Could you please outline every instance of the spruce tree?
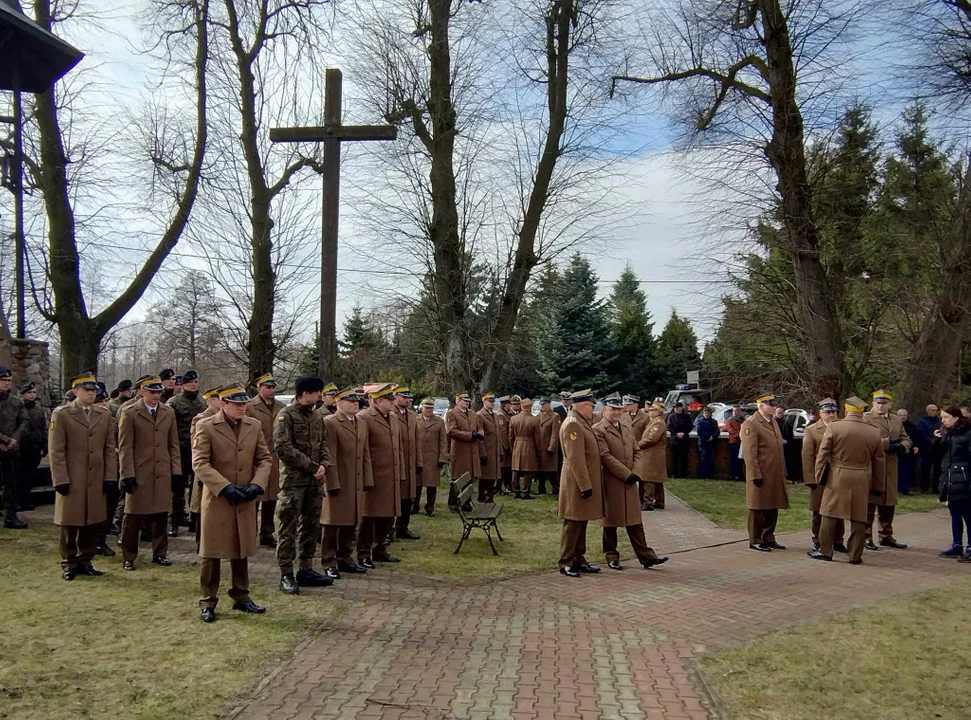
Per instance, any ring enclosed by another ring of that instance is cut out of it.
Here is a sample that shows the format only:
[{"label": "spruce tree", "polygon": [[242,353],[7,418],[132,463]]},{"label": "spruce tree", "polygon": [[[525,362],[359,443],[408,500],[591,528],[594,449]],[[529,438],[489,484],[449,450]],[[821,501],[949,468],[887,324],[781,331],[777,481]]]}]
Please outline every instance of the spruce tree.
[{"label": "spruce tree", "polygon": [[656,354],[652,318],[647,308],[646,297],[632,268],[628,263],[615,285],[610,300],[613,318],[612,334],[616,356],[611,371],[613,387],[646,398],[653,395],[657,382]]},{"label": "spruce tree", "polygon": [[659,382],[658,393],[673,388],[676,384],[685,383],[687,371],[701,369],[701,359],[698,348],[698,340],[690,321],[679,316],[674,310],[671,317],[657,340],[657,352],[659,372]]}]

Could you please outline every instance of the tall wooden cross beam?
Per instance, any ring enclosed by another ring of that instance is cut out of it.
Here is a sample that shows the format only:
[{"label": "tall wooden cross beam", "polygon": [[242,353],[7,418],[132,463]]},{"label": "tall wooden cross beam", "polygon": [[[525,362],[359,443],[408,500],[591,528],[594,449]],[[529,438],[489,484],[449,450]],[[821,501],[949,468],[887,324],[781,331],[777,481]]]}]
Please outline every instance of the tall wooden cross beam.
[{"label": "tall wooden cross beam", "polygon": [[326,381],[331,381],[336,357],[336,299],[338,252],[338,231],[340,187],[340,156],[341,142],[395,140],[397,136],[397,128],[390,125],[360,126],[341,125],[342,75],[340,69],[326,69],[324,96],[324,126],[277,128],[270,129],[270,139],[274,142],[323,142],[324,154],[322,180],[323,201],[322,206],[321,289],[320,306],[320,352],[318,362],[318,376]]}]

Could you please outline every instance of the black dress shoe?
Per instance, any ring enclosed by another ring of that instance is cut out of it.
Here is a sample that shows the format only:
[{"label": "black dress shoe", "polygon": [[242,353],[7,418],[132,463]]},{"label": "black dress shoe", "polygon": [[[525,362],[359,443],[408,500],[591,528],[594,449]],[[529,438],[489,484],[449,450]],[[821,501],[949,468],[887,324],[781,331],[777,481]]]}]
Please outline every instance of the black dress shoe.
[{"label": "black dress shoe", "polygon": [[419,540],[420,536],[406,528],[397,531],[396,536],[398,539],[409,540]]},{"label": "black dress shoe", "polygon": [[177,523],[172,523],[169,527],[167,533],[168,537],[173,538],[178,537],[179,531]]},{"label": "black dress shoe", "polygon": [[764,552],[771,552],[772,548],[765,544],[760,543],[758,544],[750,544],[750,549],[752,549]]},{"label": "black dress shoe", "polygon": [[328,577],[334,580],[338,580],[342,578],[340,571],[336,567],[331,567],[326,569],[324,574]]},{"label": "black dress shoe", "polygon": [[866,540],[864,544],[865,549],[873,551],[879,551],[880,548],[874,544],[872,540]]},{"label": "black dress shoe", "polygon": [[807,552],[807,556],[814,560],[831,561],[834,559],[830,556],[827,556],[817,550]]},{"label": "black dress shoe", "polygon": [[834,551],[842,553],[848,553],[848,550],[844,543],[837,543],[839,544],[834,544]]},{"label": "black dress shoe", "polygon": [[900,542],[893,538],[889,538],[881,540],[880,545],[883,547],[888,547],[898,549],[906,549],[908,545]]},{"label": "black dress shoe", "polygon": [[210,623],[215,621],[216,618],[215,613],[215,609],[211,607],[203,607],[200,612],[200,619],[204,622]]},{"label": "black dress shoe", "polygon": [[376,554],[373,556],[373,560],[378,562],[389,563],[398,563],[402,561],[398,558],[387,553],[382,553],[380,554]]},{"label": "black dress shoe", "polygon": [[174,563],[165,556],[157,556],[152,558],[152,563],[163,566],[170,566]]},{"label": "black dress shoe", "polygon": [[370,556],[360,556],[359,559],[359,565],[366,569],[374,569],[375,566]]},{"label": "black dress shoe", "polygon": [[575,578],[580,578],[580,573],[572,567],[561,567],[559,572],[564,575]]},{"label": "black dress shoe", "polygon": [[276,539],[272,536],[265,536],[260,538],[260,545],[264,547],[277,548],[277,543]]},{"label": "black dress shoe", "polygon": [[608,567],[613,570],[617,570],[619,571],[623,570],[623,567],[619,561],[613,560],[608,562]]},{"label": "black dress shoe", "polygon": [[70,568],[65,568],[62,573],[62,578],[67,581],[72,581],[75,579],[76,573],[74,569]]},{"label": "black dress shoe", "polygon": [[[813,542],[809,551],[807,552],[812,553],[817,552],[820,550],[821,546],[819,542]],[[834,548],[835,550],[835,545]]]},{"label": "black dress shoe", "polygon": [[18,516],[14,516],[4,520],[3,527],[9,529],[22,530],[28,528],[28,525],[17,517]]},{"label": "black dress shoe", "polygon": [[647,569],[659,565],[663,564],[669,560],[668,556],[660,556],[653,558],[649,559],[643,563],[643,567]]},{"label": "black dress shoe", "polygon": [[769,547],[776,550],[785,550],[786,546],[780,544],[774,541],[770,543],[765,544]]},{"label": "black dress shoe", "polygon": [[304,569],[298,571],[295,576],[297,584],[302,587],[328,587],[332,585],[334,581],[333,579],[312,569]]},{"label": "black dress shoe", "polygon": [[434,511],[432,510],[426,510],[425,513],[425,515],[429,517],[433,517],[434,515]]},{"label": "black dress shoe", "polygon": [[586,562],[585,562],[575,567],[581,573],[595,574],[600,572],[601,568],[597,566],[592,565]]},{"label": "black dress shoe", "polygon": [[251,600],[246,600],[248,601],[234,603],[231,609],[247,613],[262,614],[266,612],[266,608],[258,605]]},{"label": "black dress shoe", "polygon": [[104,575],[104,572],[96,569],[89,563],[84,563],[86,564],[79,565],[77,570],[77,574],[88,576],[100,576]]},{"label": "black dress shoe", "polygon": [[116,552],[106,544],[101,546],[97,547],[96,552],[98,554],[105,557],[112,557],[116,556]]},{"label": "black dress shoe", "polygon": [[135,565],[134,561],[124,560],[122,565],[122,569],[126,571],[135,571]]},{"label": "black dress shoe", "polygon": [[857,559],[859,560],[851,560],[850,559],[849,564],[854,565],[864,564],[862,559]]},{"label": "black dress shoe", "polygon": [[299,587],[292,573],[282,575],[281,580],[280,579],[279,589],[286,594],[297,595],[299,594]]},{"label": "black dress shoe", "polygon": [[521,497],[522,500],[531,500],[535,498],[533,496],[529,494],[526,494]]},{"label": "black dress shoe", "polygon": [[345,572],[351,574],[363,574],[367,572],[367,569],[352,561],[353,562],[338,562],[338,570],[341,572]]}]

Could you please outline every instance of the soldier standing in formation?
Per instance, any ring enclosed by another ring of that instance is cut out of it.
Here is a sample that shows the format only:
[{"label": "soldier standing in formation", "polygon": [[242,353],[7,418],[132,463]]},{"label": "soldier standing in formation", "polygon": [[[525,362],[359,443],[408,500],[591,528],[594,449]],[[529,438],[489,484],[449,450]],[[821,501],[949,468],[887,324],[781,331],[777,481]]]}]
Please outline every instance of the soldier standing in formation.
[{"label": "soldier standing in formation", "polygon": [[580,573],[597,573],[601,568],[589,564],[585,558],[587,525],[589,521],[604,519],[603,485],[599,444],[590,423],[593,414],[594,400],[590,389],[572,393],[573,407],[560,428],[560,442],[564,455],[564,463],[561,477],[558,504],[558,514],[563,520],[559,566],[561,573],[570,577],[579,577]]},{"label": "soldier standing in formation", "polygon": [[248,557],[256,553],[256,500],[266,489],[270,472],[271,456],[259,421],[245,416],[249,396],[241,386],[229,386],[219,391],[221,412],[197,423],[193,444],[193,468],[203,487],[200,542],[200,618],[205,622],[214,622],[222,558],[229,561],[231,573],[231,588],[229,592],[235,610],[248,613],[262,614],[266,609],[253,602],[249,594]]},{"label": "soldier standing in formation", "polygon": [[[168,537],[176,537],[180,526],[190,526],[190,520],[186,513],[186,491],[193,492],[194,481],[191,428],[193,418],[205,410],[207,402],[199,395],[198,373],[194,370],[189,370],[183,375],[182,391],[171,398],[166,404],[174,411],[179,442],[181,462],[181,470],[179,475],[173,475],[172,494],[172,510],[169,517]],[[194,533],[194,526],[189,529]]]},{"label": "soldier standing in formation", "polygon": [[2,489],[5,514],[3,526],[9,529],[25,529],[29,526],[18,518],[19,497],[17,480],[18,470],[18,456],[17,452],[26,417],[22,401],[11,392],[12,384],[12,370],[0,364],[0,485]]},{"label": "soldier standing in formation", "polygon": [[870,550],[878,550],[873,541],[873,524],[875,517],[879,522],[879,546],[901,549],[905,549],[908,545],[895,540],[893,533],[893,522],[897,497],[898,456],[909,453],[913,445],[898,415],[890,413],[892,396],[884,390],[878,390],[872,396],[873,402],[871,411],[864,416],[868,423],[880,431],[885,455],[885,478],[882,492],[871,499],[868,510],[865,547]]},{"label": "soldier standing in formation", "polygon": [[133,393],[133,385],[131,379],[123,379],[118,385],[116,389],[117,395],[109,404],[108,409],[116,420],[121,407],[127,402],[132,399]]},{"label": "soldier standing in formation", "polygon": [[108,534],[118,534],[119,531],[113,520],[118,509],[121,494],[117,480],[118,476],[118,456],[117,452],[118,438],[118,426],[117,421],[109,412],[107,386],[99,380],[94,405],[108,411],[113,438],[114,451],[112,459],[112,473],[116,479],[113,483],[105,484],[106,520],[102,526],[97,540],[96,554],[106,557],[114,557],[117,553],[109,547],[107,540]]},{"label": "soldier standing in formation", "polygon": [[325,417],[337,413],[337,402],[336,397],[339,389],[332,383],[328,383],[323,387],[321,398],[319,411],[324,414]]},{"label": "soldier standing in formation", "polygon": [[788,509],[788,500],[782,437],[778,424],[774,419],[775,409],[778,404],[774,395],[766,394],[757,398],[758,410],[742,424],[742,450],[745,461],[747,482],[746,487],[746,502],[748,510],[748,525],[750,548],[764,552],[786,549],[777,542],[774,535],[779,509]]},{"label": "soldier standing in formation", "polygon": [[426,494],[425,514],[429,517],[433,516],[442,469],[448,461],[448,449],[447,434],[444,421],[434,414],[434,399],[426,398],[421,401],[421,412],[417,420],[417,446],[422,458],[422,470],[412,508],[413,515],[419,511],[422,487]]},{"label": "soldier standing in formation", "polygon": [[500,423],[503,421],[501,415],[494,412],[495,402],[495,394],[487,393],[482,396],[483,407],[476,413],[478,427],[483,436],[480,442],[479,454],[480,458],[480,476],[478,490],[478,502],[491,502],[501,486],[501,473],[502,447]]},{"label": "soldier standing in formation", "polygon": [[810,558],[826,561],[832,560],[837,529],[846,522],[850,522],[850,531],[847,543],[850,564],[861,564],[870,501],[873,496],[881,495],[886,477],[884,449],[880,433],[864,419],[865,401],[852,396],[845,403],[846,416],[843,420],[832,422],[826,429],[817,454],[814,476],[817,483],[823,490],[820,512],[823,517],[819,533],[820,549],[808,552]]},{"label": "soldier standing in formation", "polygon": [[540,438],[540,419],[531,413],[532,399],[524,397],[521,401],[522,411],[515,415],[510,422],[510,437],[513,448],[512,470],[513,474],[512,481],[516,499],[532,500],[531,491],[533,478],[539,466]]},{"label": "soldier standing in formation", "polygon": [[647,418],[642,432],[638,437],[638,447],[641,451],[640,462],[635,465],[635,471],[641,479],[640,506],[642,511],[664,510],[665,504],[664,484],[667,479],[667,460],[666,455],[667,441],[667,426],[663,417],[664,407],[655,401],[646,412]]},{"label": "soldier standing in formation", "polygon": [[164,368],[159,373],[158,377],[163,387],[160,398],[161,402],[165,405],[176,393],[176,375],[174,370],[170,368]]},{"label": "soldier standing in formation", "polygon": [[[447,412],[445,419],[446,428],[450,442],[451,475],[455,479],[468,472],[473,481],[478,481],[481,475],[479,441],[483,435],[478,426],[478,417],[469,410],[471,402],[467,392],[455,395],[455,406]],[[448,503],[453,512],[457,512],[456,501],[450,490]]]},{"label": "soldier standing in formation", "polygon": [[500,459],[500,475],[495,494],[509,494],[512,490],[512,444],[510,430],[510,424],[513,416],[509,396],[503,396],[498,399],[500,412],[496,417],[497,430],[501,446]]},{"label": "soldier standing in formation", "polygon": [[407,540],[419,540],[420,536],[409,529],[412,505],[416,495],[418,479],[422,473],[423,458],[418,450],[417,435],[417,420],[411,408],[413,397],[409,389],[403,386],[397,386],[394,390],[392,417],[399,423],[400,450],[401,454],[400,497],[400,508],[395,523],[395,534],[398,539]]},{"label": "soldier standing in formation", "polygon": [[358,419],[367,425],[368,447],[372,469],[373,489],[365,493],[357,551],[359,564],[368,569],[374,569],[374,562],[397,563],[399,559],[389,554],[387,550],[387,537],[393,526],[395,517],[401,505],[401,454],[400,423],[390,417],[393,407],[393,389],[391,385],[385,384],[371,390],[369,394],[371,403],[369,408],[359,413]]},{"label": "soldier standing in formation", "polygon": [[107,518],[105,496],[117,483],[114,429],[109,410],[94,405],[98,387],[95,376],[86,373],[71,380],[76,399],[70,404],[56,409],[50,422],[49,441],[52,483],[56,492],[54,523],[60,527],[60,548],[64,580],[71,581],[76,575],[99,576],[104,574],[90,564],[96,551],[98,537]]},{"label": "soldier standing in formation", "polygon": [[[812,512],[812,546],[810,553],[818,552],[820,548],[819,534],[822,522],[822,516],[820,510],[824,488],[816,482],[815,471],[816,456],[827,428],[838,419],[838,405],[834,399],[827,398],[818,403],[819,420],[806,429],[803,437],[802,456],[803,482],[810,488],[809,508]],[[834,527],[835,549],[840,552],[848,552],[843,542],[845,530],[842,519],[839,519]]]},{"label": "soldier standing in formation", "polygon": [[546,494],[546,483],[549,482],[552,492],[558,492],[558,467],[559,439],[558,434],[561,421],[560,416],[551,410],[551,399],[543,396],[540,400],[538,450],[537,464],[538,482],[538,494]]},{"label": "soldier standing in formation", "polygon": [[334,579],[340,579],[342,572],[357,574],[366,573],[367,569],[354,562],[352,555],[356,531],[362,521],[365,493],[371,491],[374,485],[368,439],[368,425],[357,418],[359,399],[353,388],[347,388],[335,394],[336,412],[324,418],[325,437],[333,463],[325,477],[326,494],[324,498],[321,517],[322,530],[321,561],[327,575]]},{"label": "soldier standing in formation", "polygon": [[275,528],[274,521],[277,500],[280,489],[280,479],[279,460],[274,449],[273,436],[273,426],[277,416],[285,408],[284,404],[275,399],[276,389],[276,382],[271,374],[265,374],[256,380],[257,397],[250,400],[246,407],[246,415],[259,421],[267,444],[271,454],[271,469],[265,493],[260,497],[259,516],[259,541],[261,546],[275,548],[277,544],[274,535]]},{"label": "soldier standing in formation", "polygon": [[[323,416],[314,410],[324,383],[319,378],[301,377],[296,380],[296,396],[294,402],[280,411],[274,423],[273,442],[276,453],[283,467],[275,517],[278,536],[276,552],[278,565],[281,573],[280,590],[288,594],[299,594],[299,587],[325,587],[333,584],[333,579],[314,570],[313,563],[319,536],[324,490],[324,479],[332,462],[324,433]],[[299,559],[299,568],[295,576],[293,569],[294,559]]]},{"label": "soldier standing in formation", "polygon": [[[201,501],[203,486],[200,480],[195,479],[190,498],[190,531],[194,533],[197,553],[200,547],[201,527],[200,523],[201,507]],[[190,436],[194,439],[197,426],[199,421],[213,416],[220,411],[221,403],[218,395],[221,388],[216,387],[208,389],[201,394],[206,404],[206,409],[192,418],[190,426]],[[275,454],[271,454],[274,459]]]},{"label": "soldier standing in formation", "polygon": [[18,502],[20,510],[27,511],[34,509],[31,499],[31,492],[41,459],[47,455],[49,412],[38,402],[34,382],[28,382],[22,387],[20,395],[24,411],[24,422],[21,433],[19,451],[19,483]]}]

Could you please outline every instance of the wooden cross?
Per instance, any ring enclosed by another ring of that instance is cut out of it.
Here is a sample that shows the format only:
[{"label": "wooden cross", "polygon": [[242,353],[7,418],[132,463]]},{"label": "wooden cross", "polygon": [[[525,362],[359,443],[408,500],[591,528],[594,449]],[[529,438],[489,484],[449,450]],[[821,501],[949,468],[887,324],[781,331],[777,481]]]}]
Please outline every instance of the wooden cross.
[{"label": "wooden cross", "polygon": [[318,363],[318,376],[325,381],[331,381],[336,357],[336,303],[340,168],[341,141],[365,141],[396,140],[397,128],[391,125],[355,126],[341,124],[342,76],[340,69],[331,68],[326,70],[324,97],[324,126],[276,128],[270,129],[270,140],[274,142],[323,142],[324,154],[322,180],[323,201],[322,206],[321,289],[320,308],[320,351]]}]

